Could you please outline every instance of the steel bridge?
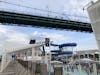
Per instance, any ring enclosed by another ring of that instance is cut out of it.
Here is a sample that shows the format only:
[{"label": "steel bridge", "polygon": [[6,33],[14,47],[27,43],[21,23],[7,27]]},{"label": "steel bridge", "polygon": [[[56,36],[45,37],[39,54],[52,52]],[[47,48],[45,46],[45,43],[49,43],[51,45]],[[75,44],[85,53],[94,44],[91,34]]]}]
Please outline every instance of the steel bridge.
[{"label": "steel bridge", "polygon": [[92,29],[91,24],[89,23],[75,21],[69,20],[65,20],[53,18],[46,17],[40,16],[30,15],[18,13],[11,12],[5,11],[0,11],[0,22],[2,23],[17,24],[19,26],[25,25],[26,26],[30,26],[28,25],[35,27],[33,26],[37,27],[52,28],[66,30],[71,30],[72,32],[72,30],[84,32],[93,32]]}]

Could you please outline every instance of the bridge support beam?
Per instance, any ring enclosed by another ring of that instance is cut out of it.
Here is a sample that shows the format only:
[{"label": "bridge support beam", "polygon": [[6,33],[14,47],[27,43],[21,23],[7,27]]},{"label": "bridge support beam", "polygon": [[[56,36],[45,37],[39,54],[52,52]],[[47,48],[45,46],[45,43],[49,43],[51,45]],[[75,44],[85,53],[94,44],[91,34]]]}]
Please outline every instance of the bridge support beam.
[{"label": "bridge support beam", "polygon": [[73,30],[85,32],[92,32],[91,24],[89,23],[74,21],[70,20],[66,20],[54,18],[45,17],[41,16],[29,15],[17,13],[2,11],[0,11],[0,22],[2,23],[17,24],[19,26],[24,26],[22,25],[26,26],[30,26],[28,25],[32,26],[49,28],[59,29],[70,30],[72,31]]}]

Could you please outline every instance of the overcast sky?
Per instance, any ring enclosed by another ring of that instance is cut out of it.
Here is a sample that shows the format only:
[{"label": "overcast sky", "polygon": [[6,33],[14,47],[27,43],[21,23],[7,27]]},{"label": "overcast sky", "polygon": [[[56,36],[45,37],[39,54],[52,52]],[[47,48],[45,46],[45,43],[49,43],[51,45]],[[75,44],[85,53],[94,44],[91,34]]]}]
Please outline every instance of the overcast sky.
[{"label": "overcast sky", "polygon": [[52,41],[55,43],[59,44],[64,43],[77,43],[77,47],[74,49],[79,50],[88,50],[97,49],[97,46],[94,35],[93,33],[78,32],[72,31],[67,31],[61,30],[63,31],[51,29],[38,28],[28,27],[11,26],[0,25],[0,45],[1,49],[18,49],[28,46],[29,44],[30,39],[37,39],[37,41],[44,40],[45,37],[49,37],[51,40]]},{"label": "overcast sky", "polygon": [[[72,31],[74,32],[69,31],[59,30],[38,28],[28,27],[9,26],[6,26],[2,24],[0,26],[0,45],[1,51],[7,49],[8,46],[14,49],[24,47],[30,44],[28,44],[28,43],[31,38],[35,38],[39,40],[43,40],[43,38],[48,37],[50,37],[54,42],[55,43],[59,43],[74,42],[78,44],[79,45],[75,48],[78,50],[98,49],[97,48],[97,46],[94,35],[93,33],[86,33],[78,32]],[[60,17],[62,16],[57,14],[51,13],[49,13],[38,10],[33,10],[33,8],[43,9],[43,10],[47,10],[60,13],[62,14],[62,13],[70,15],[70,16],[63,17],[66,19],[70,18],[71,19],[77,19],[83,21],[83,16],[86,17],[88,17],[86,10],[84,11],[83,12],[83,7],[91,0],[58,0],[27,0],[0,0],[3,1],[7,2],[9,3],[0,2],[0,10],[13,11],[13,12],[26,13],[36,15],[48,16],[48,14],[53,17],[57,16]],[[32,8],[28,8],[16,6],[18,5],[30,7],[32,7]],[[12,4],[16,4],[17,5],[12,5]],[[86,18],[85,20],[87,20]]]}]

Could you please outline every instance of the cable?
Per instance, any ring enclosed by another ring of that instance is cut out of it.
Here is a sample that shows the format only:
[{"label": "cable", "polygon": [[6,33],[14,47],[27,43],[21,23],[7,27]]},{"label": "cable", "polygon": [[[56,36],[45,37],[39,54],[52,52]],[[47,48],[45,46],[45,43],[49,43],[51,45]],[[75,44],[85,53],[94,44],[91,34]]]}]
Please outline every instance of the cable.
[{"label": "cable", "polygon": [[[70,16],[70,13],[64,14],[66,13],[60,13],[48,10],[40,9],[31,7],[18,4],[10,3],[12,2],[3,1],[1,0],[0,2],[12,5],[16,6],[21,7],[32,9],[40,11],[48,12],[48,16],[50,12],[51,13],[55,13],[56,15],[60,15],[55,17],[58,19],[64,19],[64,20],[66,19],[76,21],[89,22],[88,21],[89,18],[85,16],[75,15],[71,14]],[[53,16],[53,15],[52,14],[52,16]],[[49,17],[50,17],[50,16],[49,15]],[[81,18],[81,19],[80,20],[80,18]],[[82,20],[83,18],[83,21]]]},{"label": "cable", "polygon": [[54,13],[65,16],[67,15],[67,16],[80,17],[85,18],[89,18],[87,17],[76,15],[63,14],[57,12],[45,10],[44,9],[40,9],[31,7],[18,4],[16,4],[4,1],[1,0],[0,2],[3,2],[4,3],[13,5],[21,7],[28,8],[36,10],[38,10],[47,12]]}]

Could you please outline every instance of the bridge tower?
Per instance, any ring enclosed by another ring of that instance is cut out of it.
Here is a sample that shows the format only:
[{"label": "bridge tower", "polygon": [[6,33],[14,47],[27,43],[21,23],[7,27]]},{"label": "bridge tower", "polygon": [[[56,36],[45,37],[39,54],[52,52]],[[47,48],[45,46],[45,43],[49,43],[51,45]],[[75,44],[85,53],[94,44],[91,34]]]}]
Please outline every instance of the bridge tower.
[{"label": "bridge tower", "polygon": [[[88,11],[89,16],[90,16],[92,26],[94,34],[95,34],[96,39],[99,49],[99,55],[100,53],[100,0],[96,1],[98,2],[91,2],[91,6],[90,4],[87,9]],[[100,62],[100,59],[99,60]]]}]

